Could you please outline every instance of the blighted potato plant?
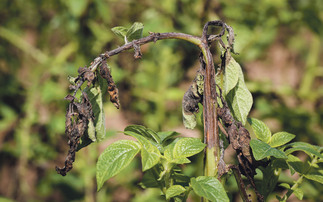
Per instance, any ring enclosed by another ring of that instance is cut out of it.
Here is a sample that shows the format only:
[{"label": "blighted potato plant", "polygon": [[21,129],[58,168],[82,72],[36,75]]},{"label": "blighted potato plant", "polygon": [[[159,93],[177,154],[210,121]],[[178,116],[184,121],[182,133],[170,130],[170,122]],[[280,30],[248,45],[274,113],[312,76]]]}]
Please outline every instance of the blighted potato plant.
[{"label": "blighted potato plant", "polygon": [[[96,177],[98,192],[106,181],[127,167],[139,152],[141,157],[143,177],[140,185],[144,188],[160,188],[163,198],[168,201],[185,201],[192,190],[206,201],[229,201],[230,194],[226,189],[225,182],[229,175],[234,175],[241,197],[243,201],[252,201],[252,196],[247,187],[251,187],[255,194],[253,198],[258,201],[265,201],[277,186],[285,188],[285,194],[276,196],[279,201],[285,201],[293,194],[301,200],[304,194],[299,187],[304,179],[323,183],[322,157],[322,147],[312,145],[302,142],[296,142],[288,143],[296,136],[287,132],[280,132],[273,134],[265,124],[259,120],[247,117],[252,106],[253,98],[244,81],[244,75],[240,66],[233,58],[235,34],[232,28],[222,21],[210,21],[204,25],[201,37],[180,33],[151,33],[143,38],[143,25],[135,22],[130,28],[116,27],[111,30],[124,39],[125,44],[111,51],[107,51],[95,58],[89,67],[79,67],[77,77],[69,77],[70,87],[73,93],[64,97],[69,103],[66,113],[66,125],[65,132],[68,138],[69,150],[63,168],[56,167],[57,172],[64,176],[72,169],[77,151],[93,142],[103,141],[105,134],[104,117],[102,98],[108,94],[112,103],[119,109],[120,105],[117,87],[113,80],[108,62],[109,58],[129,49],[133,49],[135,59],[142,58],[140,46],[158,40],[170,39],[185,40],[197,46],[201,51],[200,55],[195,56],[199,59],[200,66],[191,85],[183,97],[182,105],[183,121],[186,128],[193,129],[196,125],[197,113],[203,109],[202,118],[204,133],[203,141],[198,138],[178,137],[178,133],[173,131],[157,132],[140,125],[130,125],[123,130],[124,134],[134,137],[138,141],[126,140],[120,140],[109,145],[100,156],[97,163]],[[202,151],[204,155],[204,176],[187,176],[183,174],[181,165],[191,163],[189,157],[196,155]],[[297,172],[299,176],[295,182],[278,184],[278,177],[287,169],[292,175]],[[230,145],[234,149],[237,161],[237,165],[227,164],[224,160],[224,151]],[[218,55],[212,55],[210,49],[211,45],[217,45],[222,52]],[[294,152],[304,152],[308,157],[305,161],[301,161]],[[207,32],[210,26],[220,27],[220,32],[216,34]],[[251,127],[256,138],[252,139],[246,127],[248,123]],[[221,64],[214,66],[213,57],[220,57]]]}]

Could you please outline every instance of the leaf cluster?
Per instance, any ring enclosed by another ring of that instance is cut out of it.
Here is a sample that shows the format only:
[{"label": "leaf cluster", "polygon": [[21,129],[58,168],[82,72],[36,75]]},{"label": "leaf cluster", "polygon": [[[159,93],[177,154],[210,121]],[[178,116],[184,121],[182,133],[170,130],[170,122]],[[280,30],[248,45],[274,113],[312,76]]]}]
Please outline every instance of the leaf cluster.
[{"label": "leaf cluster", "polygon": [[[164,132],[157,132],[139,125],[132,125],[125,128],[124,134],[134,137],[138,141],[126,140],[122,140],[115,142],[106,148],[104,152],[100,156],[97,163],[97,189],[100,190],[104,182],[122,171],[134,158],[140,152],[142,167],[144,174],[142,181],[140,185],[145,188],[150,188],[155,187],[160,188],[166,200],[185,201],[190,191],[194,190],[195,193],[212,201],[216,201],[220,199],[228,202],[228,198],[221,183],[214,177],[197,177],[197,178],[186,176],[182,173],[179,165],[190,163],[189,157],[193,156],[201,152],[206,146],[197,138],[191,138],[175,137],[180,134],[172,131]],[[218,194],[214,194],[214,190],[218,190]]]}]

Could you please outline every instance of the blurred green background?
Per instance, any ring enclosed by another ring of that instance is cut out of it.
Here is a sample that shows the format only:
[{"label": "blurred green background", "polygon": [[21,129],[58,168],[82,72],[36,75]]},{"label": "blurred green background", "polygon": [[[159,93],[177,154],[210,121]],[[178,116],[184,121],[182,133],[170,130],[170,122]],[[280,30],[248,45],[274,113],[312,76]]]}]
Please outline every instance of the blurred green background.
[{"label": "blurred green background", "polygon": [[[248,86],[254,96],[254,104],[250,116],[263,120],[274,132],[283,130],[297,135],[296,140],[323,146],[323,2],[319,0],[265,0],[261,1],[241,0],[166,0],[162,1],[140,0],[28,0],[0,0],[0,197],[0,201],[162,201],[158,190],[142,190],[138,184],[142,176],[138,157],[123,173],[105,183],[101,192],[96,193],[95,164],[99,155],[107,145],[116,140],[125,137],[115,133],[130,124],[142,124],[156,130],[176,130],[184,135],[199,136],[202,132],[185,130],[182,125],[181,108],[181,100],[199,66],[198,61],[199,50],[187,42],[171,40],[158,42],[141,47],[143,55],[142,60],[135,60],[131,51],[110,58],[108,62],[112,69],[112,74],[119,88],[122,109],[118,111],[106,100],[104,108],[106,113],[107,140],[99,144],[95,143],[77,153],[74,169],[64,177],[55,173],[55,165],[62,166],[68,149],[67,140],[64,134],[66,101],[62,99],[69,93],[68,88],[67,75],[76,76],[78,67],[87,65],[102,52],[116,48],[124,42],[113,34],[109,28],[121,25],[128,26],[137,21],[145,24],[144,35],[148,35],[148,31],[155,32],[181,32],[200,36],[204,24],[210,20],[223,20],[234,28],[236,35],[235,51],[241,54],[235,57],[243,67]],[[307,201],[320,201],[323,187],[313,182],[306,182],[302,187]],[[231,200],[239,200],[237,189],[229,180],[228,188]],[[196,167],[188,166],[183,169],[189,176],[199,172]],[[216,63],[219,63],[219,51],[214,49]],[[189,200],[194,201],[194,195]],[[282,190],[274,190],[278,193]]]}]

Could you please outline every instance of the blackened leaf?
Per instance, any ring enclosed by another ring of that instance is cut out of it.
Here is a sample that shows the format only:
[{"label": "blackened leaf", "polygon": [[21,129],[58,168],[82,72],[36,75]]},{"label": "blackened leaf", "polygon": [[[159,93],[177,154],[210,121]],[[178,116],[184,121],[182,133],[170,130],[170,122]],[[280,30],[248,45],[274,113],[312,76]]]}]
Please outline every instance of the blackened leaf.
[{"label": "blackened leaf", "polygon": [[[103,91],[104,85],[104,80],[100,77],[98,78],[102,80],[98,82],[100,83],[96,83],[94,87],[88,88],[90,87],[87,87],[83,90],[86,92],[91,103],[94,116],[95,137],[97,141],[102,141],[105,137],[106,133],[105,122],[105,117],[103,107],[103,102],[102,98],[103,96],[102,94],[106,91]],[[88,127],[88,134],[92,136],[92,128]],[[93,140],[94,138],[89,137]]]},{"label": "blackened leaf", "polygon": [[194,191],[194,192],[200,196],[205,198],[211,201],[218,202],[229,202],[229,199],[225,190],[221,183],[217,178],[209,176],[202,176],[195,178],[191,178],[191,184]]},{"label": "blackened leaf", "polygon": [[140,149],[140,145],[134,141],[128,140],[120,140],[108,146],[100,156],[97,163],[96,177],[97,181],[97,190],[99,191],[103,185],[104,182],[117,174],[127,166],[128,166],[133,159],[139,151]]}]

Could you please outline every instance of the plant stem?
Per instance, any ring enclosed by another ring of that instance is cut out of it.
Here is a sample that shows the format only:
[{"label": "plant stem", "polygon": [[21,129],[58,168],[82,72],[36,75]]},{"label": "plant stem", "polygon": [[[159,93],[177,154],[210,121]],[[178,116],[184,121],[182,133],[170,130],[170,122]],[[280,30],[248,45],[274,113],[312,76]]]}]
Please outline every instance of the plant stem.
[{"label": "plant stem", "polygon": [[294,184],[282,198],[285,201],[290,197],[294,190],[296,190],[303,181],[304,178],[304,174],[305,175],[309,172],[312,166],[313,165],[317,163],[317,160],[318,158],[319,157],[315,156],[310,163],[310,165],[308,169],[307,168],[306,172],[302,173],[301,175]]}]

